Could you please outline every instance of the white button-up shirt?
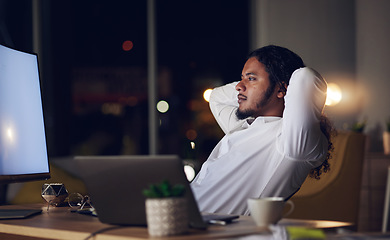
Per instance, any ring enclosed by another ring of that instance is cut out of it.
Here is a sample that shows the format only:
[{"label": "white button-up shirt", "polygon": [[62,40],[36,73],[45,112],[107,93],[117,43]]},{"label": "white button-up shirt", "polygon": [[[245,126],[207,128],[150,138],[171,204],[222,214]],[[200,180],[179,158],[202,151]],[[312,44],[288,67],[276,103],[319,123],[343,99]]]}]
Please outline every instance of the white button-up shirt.
[{"label": "white button-up shirt", "polygon": [[201,211],[218,213],[248,215],[249,211],[246,202],[248,198],[254,198],[274,196],[288,197],[298,190],[312,168],[321,165],[326,156],[328,145],[327,138],[322,134],[319,123],[326,98],[326,83],[318,73],[309,68],[302,68],[297,70],[292,74],[285,98],[285,107],[282,118],[278,117],[259,117],[255,119],[237,120],[235,113],[238,107],[236,86],[237,82],[214,89],[210,98],[210,108],[219,125],[226,134],[216,146],[192,183],[191,186]]}]

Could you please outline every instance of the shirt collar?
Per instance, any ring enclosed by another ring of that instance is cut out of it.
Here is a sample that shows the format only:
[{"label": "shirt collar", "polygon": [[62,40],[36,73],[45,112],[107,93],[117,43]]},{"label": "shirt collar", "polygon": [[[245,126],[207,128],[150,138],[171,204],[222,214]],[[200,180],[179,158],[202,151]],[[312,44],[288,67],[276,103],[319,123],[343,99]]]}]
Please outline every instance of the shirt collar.
[{"label": "shirt collar", "polygon": [[277,121],[283,118],[280,117],[268,116],[261,116],[256,118],[252,118],[246,119],[248,120],[244,122],[244,125],[248,126],[253,124],[254,123],[267,123]]}]

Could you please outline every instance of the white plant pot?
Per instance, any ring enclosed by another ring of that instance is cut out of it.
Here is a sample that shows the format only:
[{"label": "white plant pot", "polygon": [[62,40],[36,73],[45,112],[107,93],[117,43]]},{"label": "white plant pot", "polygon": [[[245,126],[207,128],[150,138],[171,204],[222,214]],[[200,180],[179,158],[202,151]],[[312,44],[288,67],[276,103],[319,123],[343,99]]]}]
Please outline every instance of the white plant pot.
[{"label": "white plant pot", "polygon": [[187,202],[185,198],[159,198],[155,199],[151,198],[146,200],[146,215],[149,235],[154,236],[161,236],[176,235],[184,233],[188,231],[189,220],[188,219]]},{"label": "white plant pot", "polygon": [[390,132],[385,131],[384,133],[383,131],[383,140],[384,154],[389,155],[390,155]]}]

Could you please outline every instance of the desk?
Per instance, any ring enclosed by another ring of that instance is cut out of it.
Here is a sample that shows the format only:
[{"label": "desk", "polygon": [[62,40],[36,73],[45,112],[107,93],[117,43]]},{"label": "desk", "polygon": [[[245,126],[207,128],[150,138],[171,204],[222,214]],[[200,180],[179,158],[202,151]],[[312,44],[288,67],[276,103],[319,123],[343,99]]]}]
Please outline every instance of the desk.
[{"label": "desk", "polygon": [[[0,233],[12,234],[13,239],[18,239],[18,235],[22,239],[33,239],[37,238],[58,239],[87,239],[94,232],[103,231],[91,239],[95,240],[102,239],[124,240],[125,239],[148,239],[147,227],[120,227],[101,223],[96,217],[88,216],[70,212],[67,207],[50,208],[47,213],[46,206],[40,205],[31,205],[27,206],[17,205],[15,206],[7,206],[7,208],[40,208],[43,210],[42,214],[25,219],[9,220],[0,220]],[[168,237],[162,239],[173,239],[177,240],[184,239],[213,239],[235,237],[245,236],[257,234],[270,234],[269,228],[257,228],[250,216],[241,216],[237,222],[224,226],[211,226],[206,230],[200,230],[190,229],[189,233],[185,235]],[[316,228],[332,228],[349,226],[349,223],[326,221],[311,221],[303,220],[283,219],[278,225],[311,227]]]}]

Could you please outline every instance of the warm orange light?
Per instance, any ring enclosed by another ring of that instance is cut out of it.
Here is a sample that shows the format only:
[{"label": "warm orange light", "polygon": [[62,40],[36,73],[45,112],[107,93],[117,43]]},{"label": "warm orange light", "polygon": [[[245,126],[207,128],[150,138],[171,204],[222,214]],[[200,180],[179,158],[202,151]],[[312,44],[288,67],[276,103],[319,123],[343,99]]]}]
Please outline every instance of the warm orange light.
[{"label": "warm orange light", "polygon": [[203,94],[203,98],[208,102],[209,102],[210,97],[212,90],[213,89],[208,89],[206,90],[205,90]]},{"label": "warm orange light", "polygon": [[342,97],[342,92],[340,88],[337,84],[333,83],[329,83],[328,86],[327,92],[327,96],[326,103],[324,103],[328,106],[333,106],[337,104],[341,101]]},{"label": "warm orange light", "polygon": [[129,40],[125,40],[127,41],[124,41],[122,45],[122,49],[125,51],[130,51],[133,47],[133,42]]}]

